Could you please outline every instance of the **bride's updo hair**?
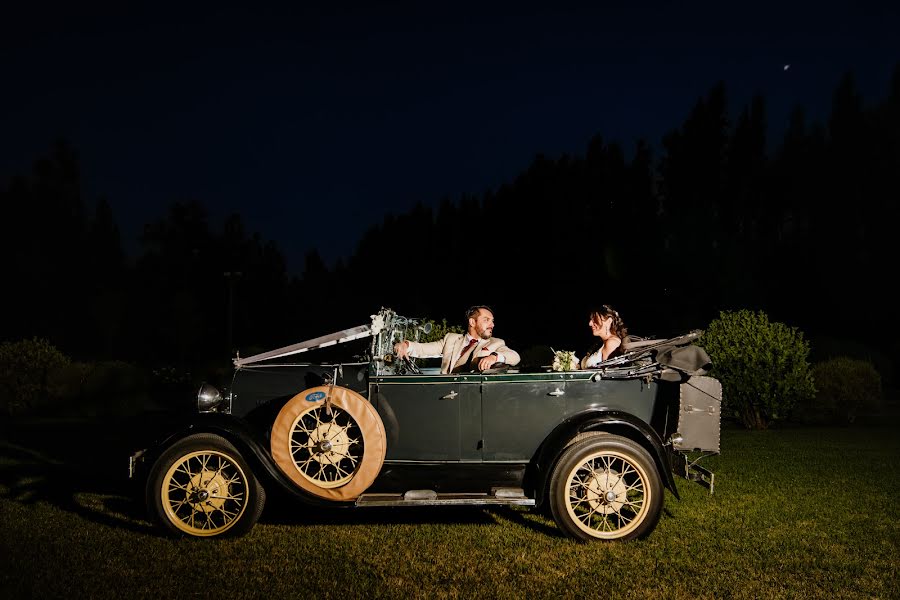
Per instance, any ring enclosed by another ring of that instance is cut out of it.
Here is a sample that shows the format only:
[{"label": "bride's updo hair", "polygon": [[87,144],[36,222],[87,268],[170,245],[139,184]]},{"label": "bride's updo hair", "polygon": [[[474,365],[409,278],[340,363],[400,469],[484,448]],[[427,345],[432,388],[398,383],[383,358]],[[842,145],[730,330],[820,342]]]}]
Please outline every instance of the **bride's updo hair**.
[{"label": "bride's updo hair", "polygon": [[627,334],[627,327],[617,311],[609,305],[604,304],[590,311],[590,319],[599,324],[601,318],[611,318],[610,332],[621,339],[624,344]]}]

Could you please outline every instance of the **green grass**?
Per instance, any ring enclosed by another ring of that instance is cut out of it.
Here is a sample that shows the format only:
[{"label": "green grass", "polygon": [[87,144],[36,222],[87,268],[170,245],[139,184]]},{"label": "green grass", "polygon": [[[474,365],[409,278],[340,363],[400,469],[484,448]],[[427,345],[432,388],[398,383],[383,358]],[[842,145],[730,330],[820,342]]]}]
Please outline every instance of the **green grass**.
[{"label": "green grass", "polygon": [[6,429],[0,457],[0,598],[383,598],[559,597],[637,598],[900,598],[900,510],[897,499],[900,480],[900,438],[893,427],[784,429],[759,432],[724,429],[721,455],[704,463],[716,473],[715,495],[679,479],[680,501],[667,492],[665,511],[656,530],[646,540],[608,544],[580,544],[561,536],[552,522],[523,508],[361,509],[323,511],[273,500],[248,536],[234,540],[168,540],[156,534],[124,484],[124,456],[94,433],[35,427]]}]

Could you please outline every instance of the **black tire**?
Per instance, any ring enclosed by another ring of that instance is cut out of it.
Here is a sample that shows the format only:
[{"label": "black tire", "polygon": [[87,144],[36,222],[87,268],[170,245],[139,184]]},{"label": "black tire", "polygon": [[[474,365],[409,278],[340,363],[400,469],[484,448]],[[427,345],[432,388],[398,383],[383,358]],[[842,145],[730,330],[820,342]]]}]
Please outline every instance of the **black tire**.
[{"label": "black tire", "polygon": [[647,451],[637,443],[617,435],[600,435],[588,437],[568,446],[563,452],[553,470],[549,487],[549,502],[553,519],[565,534],[580,541],[622,541],[644,537],[653,531],[660,517],[663,504],[663,487],[656,465]]},{"label": "black tire", "polygon": [[149,472],[146,491],[146,499],[149,515],[164,532],[173,537],[236,537],[248,533],[258,520],[265,504],[265,491],[237,449],[226,439],[214,434],[195,434],[178,441],[160,455]]},{"label": "black tire", "polygon": [[[555,458],[555,462],[550,465],[550,474],[559,462],[561,456],[564,455],[566,450],[573,445],[585,439],[598,436],[609,436],[609,433],[602,431],[590,431],[577,434],[566,442]],[[534,510],[539,514],[549,519],[554,519],[550,504],[550,487],[548,481],[539,501]]]}]

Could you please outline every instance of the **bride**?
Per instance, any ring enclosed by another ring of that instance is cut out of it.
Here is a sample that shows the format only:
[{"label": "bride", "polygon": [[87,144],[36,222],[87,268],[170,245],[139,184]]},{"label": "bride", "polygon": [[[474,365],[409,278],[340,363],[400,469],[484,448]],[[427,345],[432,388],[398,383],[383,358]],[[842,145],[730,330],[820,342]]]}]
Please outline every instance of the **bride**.
[{"label": "bride", "polygon": [[599,342],[581,362],[581,368],[585,369],[593,367],[603,361],[624,352],[623,341],[627,334],[627,329],[617,311],[608,305],[604,304],[590,312],[589,323],[593,336],[600,338]]}]

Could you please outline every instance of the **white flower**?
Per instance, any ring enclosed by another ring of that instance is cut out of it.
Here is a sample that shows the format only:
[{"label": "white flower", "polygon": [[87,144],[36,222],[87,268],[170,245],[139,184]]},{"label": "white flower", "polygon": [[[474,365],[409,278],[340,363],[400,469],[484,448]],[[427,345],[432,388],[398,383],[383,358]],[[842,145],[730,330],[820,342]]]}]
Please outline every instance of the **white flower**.
[{"label": "white flower", "polygon": [[377,336],[384,328],[385,325],[384,320],[384,316],[380,313],[375,315],[371,315],[372,323],[370,328],[373,336]]},{"label": "white flower", "polygon": [[579,369],[580,362],[573,351],[554,351],[554,359],[552,365],[552,371],[570,371]]}]

